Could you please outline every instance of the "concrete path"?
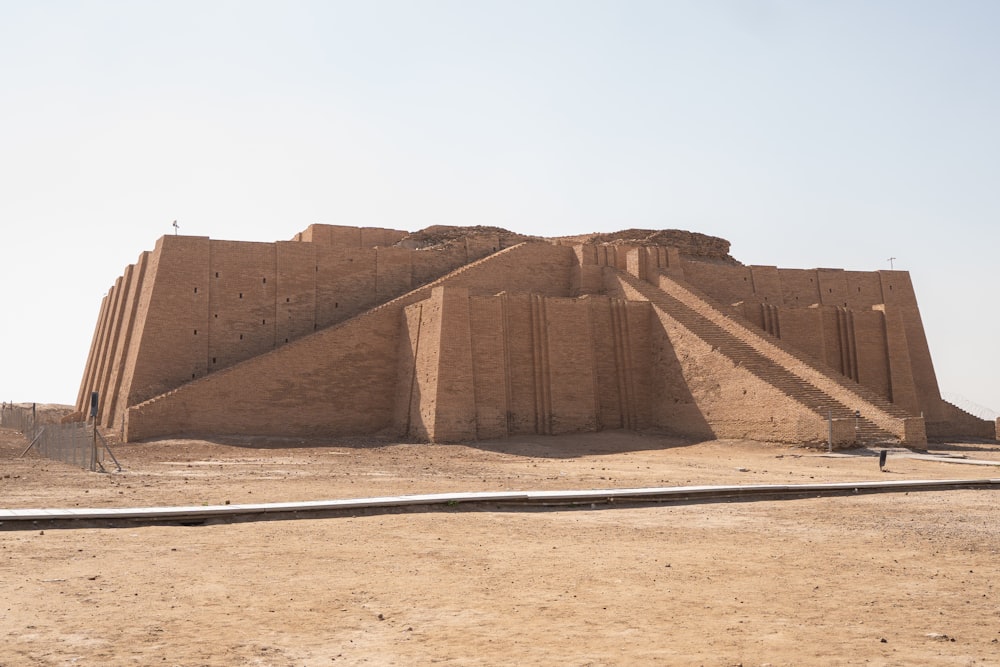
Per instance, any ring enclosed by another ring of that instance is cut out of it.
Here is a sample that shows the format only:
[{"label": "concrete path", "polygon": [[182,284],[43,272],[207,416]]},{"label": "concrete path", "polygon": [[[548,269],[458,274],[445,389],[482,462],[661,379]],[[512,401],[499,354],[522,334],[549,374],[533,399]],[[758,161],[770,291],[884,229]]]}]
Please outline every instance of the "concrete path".
[{"label": "concrete path", "polygon": [[118,508],[0,509],[0,530],[25,530],[47,528],[133,527],[139,525],[190,525],[283,519],[321,518],[392,513],[407,511],[438,511],[456,509],[488,511],[542,508],[585,509],[632,507],[643,504],[665,504],[765,500],[875,493],[960,489],[1000,489],[1000,478],[968,480],[919,480],[799,484],[665,487],[555,491],[523,491],[431,494],[298,502],[226,505]]}]

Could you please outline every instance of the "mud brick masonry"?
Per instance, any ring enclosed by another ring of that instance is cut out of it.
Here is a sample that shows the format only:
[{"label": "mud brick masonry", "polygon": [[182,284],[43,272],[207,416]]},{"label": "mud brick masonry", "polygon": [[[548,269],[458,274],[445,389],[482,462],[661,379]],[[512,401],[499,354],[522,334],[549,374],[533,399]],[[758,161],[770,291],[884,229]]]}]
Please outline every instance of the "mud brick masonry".
[{"label": "mud brick masonry", "polygon": [[726,240],[678,230],[640,230],[558,239],[527,238],[501,229],[435,227],[412,234],[399,230],[313,225],[288,242],[254,243],[166,235],[127,268],[104,298],[78,397],[81,419],[93,390],[103,397],[98,420],[130,441],[176,435],[346,436],[380,434],[440,442],[611,429],[660,430],[693,437],[826,443],[832,425],[835,445],[876,438],[920,445],[929,437],[997,437],[996,426],[942,401],[910,278],[904,271],[853,272],[835,269],[802,270],[743,265],[731,257]]}]

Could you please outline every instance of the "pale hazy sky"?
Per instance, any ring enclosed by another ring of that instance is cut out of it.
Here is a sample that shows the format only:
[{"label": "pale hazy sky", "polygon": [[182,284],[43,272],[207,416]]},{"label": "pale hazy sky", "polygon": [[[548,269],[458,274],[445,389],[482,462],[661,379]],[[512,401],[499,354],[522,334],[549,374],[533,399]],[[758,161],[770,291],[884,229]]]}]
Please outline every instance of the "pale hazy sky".
[{"label": "pale hazy sky", "polygon": [[1000,411],[997,286],[1000,251],[1000,1],[875,0],[447,1],[61,1],[0,0],[0,278],[3,289],[0,390],[3,401],[74,402],[102,298],[118,275],[178,219],[182,233],[238,240],[283,241],[313,222],[415,229],[434,224],[488,224],[530,234],[555,235],[636,227],[687,229],[725,237],[743,263],[799,268],[887,269],[889,257],[912,275],[941,389]]}]

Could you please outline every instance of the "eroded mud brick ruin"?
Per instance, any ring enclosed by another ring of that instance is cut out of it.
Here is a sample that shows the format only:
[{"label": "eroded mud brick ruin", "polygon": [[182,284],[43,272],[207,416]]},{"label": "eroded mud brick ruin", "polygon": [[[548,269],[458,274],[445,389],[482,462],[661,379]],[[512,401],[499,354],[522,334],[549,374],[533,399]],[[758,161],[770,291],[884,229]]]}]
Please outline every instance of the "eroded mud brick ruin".
[{"label": "eroded mud brick ruin", "polygon": [[312,225],[289,241],[268,243],[211,240],[205,237],[165,236],[127,268],[104,298],[76,406],[85,414],[92,390],[102,396],[98,422],[129,441],[182,434],[329,437],[379,434],[435,441],[455,441],[613,429],[651,429],[699,438],[743,438],[787,442],[848,443],[876,438],[920,445],[930,436],[996,437],[996,426],[942,401],[910,278],[905,271],[802,270],[742,265],[729,255],[729,241],[690,232],[634,230],[560,239],[529,238],[496,228],[433,227],[414,234],[388,229]]}]

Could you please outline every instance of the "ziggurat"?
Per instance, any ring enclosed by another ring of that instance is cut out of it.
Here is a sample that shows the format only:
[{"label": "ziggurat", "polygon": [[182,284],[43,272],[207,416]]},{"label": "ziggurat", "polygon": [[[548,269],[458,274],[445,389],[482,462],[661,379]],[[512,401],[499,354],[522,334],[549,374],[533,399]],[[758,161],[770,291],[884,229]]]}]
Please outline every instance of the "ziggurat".
[{"label": "ziggurat", "polygon": [[164,436],[260,435],[286,437],[392,436],[433,441],[458,441],[611,429],[657,430],[698,438],[732,438],[845,445],[860,439],[922,444],[930,437],[997,437],[996,426],[942,401],[909,274],[903,271],[802,270],[743,265],[730,257],[728,241],[691,232],[629,230],[612,234],[553,239],[529,238],[494,228],[430,228],[414,235],[400,230],[312,225],[290,241],[255,243],[166,235],[128,267],[103,300],[78,397],[77,410],[85,414],[93,390],[101,395],[98,423],[132,441]]}]

